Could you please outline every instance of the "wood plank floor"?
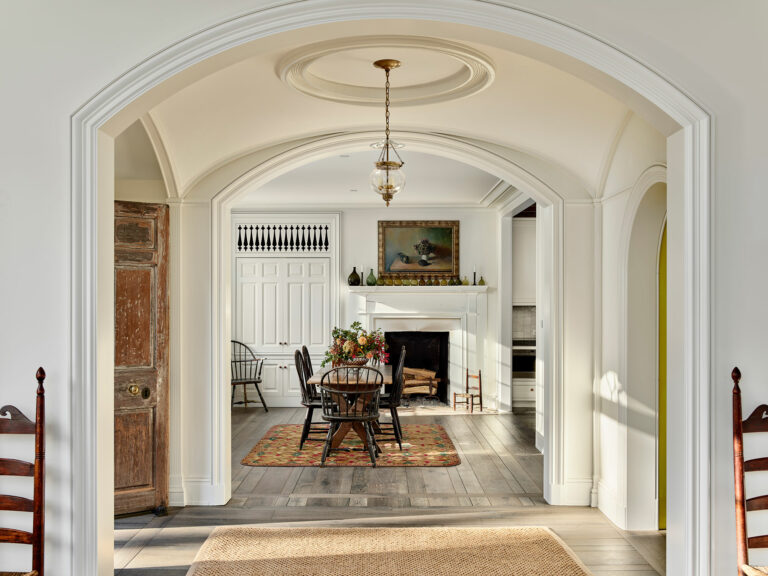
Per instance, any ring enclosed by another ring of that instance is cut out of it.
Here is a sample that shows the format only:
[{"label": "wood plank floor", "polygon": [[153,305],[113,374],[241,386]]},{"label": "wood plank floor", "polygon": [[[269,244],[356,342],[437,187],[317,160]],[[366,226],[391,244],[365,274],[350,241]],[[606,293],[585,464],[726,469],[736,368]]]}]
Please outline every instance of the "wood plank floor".
[{"label": "wood plank floor", "polygon": [[543,459],[533,446],[533,416],[504,414],[461,414],[434,407],[402,411],[403,423],[438,423],[446,428],[462,459],[460,466],[445,468],[270,468],[241,466],[240,461],[273,424],[303,422],[302,409],[271,409],[268,414],[255,407],[232,409],[232,500],[224,507],[190,507],[174,510],[163,518],[145,515],[115,520],[115,574],[129,576],[173,576],[185,574],[198,549],[215,526],[241,524],[284,526],[509,526],[543,525],[552,528],[578,555],[595,576],[656,576],[665,574],[665,538],[661,533],[627,533],[616,528],[597,509],[548,506],[542,496]]}]

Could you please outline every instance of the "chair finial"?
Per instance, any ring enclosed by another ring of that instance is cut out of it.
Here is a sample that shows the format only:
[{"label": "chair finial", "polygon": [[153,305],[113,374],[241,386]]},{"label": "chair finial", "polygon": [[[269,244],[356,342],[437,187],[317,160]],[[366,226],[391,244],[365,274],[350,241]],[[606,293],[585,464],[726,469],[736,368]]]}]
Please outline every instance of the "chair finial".
[{"label": "chair finial", "polygon": [[36,373],[36,378],[38,382],[38,388],[37,393],[40,394],[44,393],[43,383],[46,377],[45,370],[41,367],[39,367]]},{"label": "chair finial", "polygon": [[739,389],[739,384],[741,377],[741,373],[738,367],[734,367],[731,374],[732,379],[734,383],[734,391],[740,390]]}]

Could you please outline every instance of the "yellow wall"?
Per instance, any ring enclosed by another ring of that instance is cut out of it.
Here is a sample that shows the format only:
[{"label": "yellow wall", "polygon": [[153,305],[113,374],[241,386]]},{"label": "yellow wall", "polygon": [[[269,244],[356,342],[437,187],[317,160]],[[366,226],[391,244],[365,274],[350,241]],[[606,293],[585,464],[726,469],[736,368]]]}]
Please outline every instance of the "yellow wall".
[{"label": "yellow wall", "polygon": [[666,391],[667,348],[666,329],[667,288],[666,265],[667,261],[666,250],[667,229],[665,223],[659,253],[659,268],[658,272],[659,286],[658,324],[659,328],[658,342],[659,347],[658,354],[658,367],[659,371],[658,378],[659,385],[658,402],[658,483],[659,529],[666,529],[666,434],[667,414]]}]

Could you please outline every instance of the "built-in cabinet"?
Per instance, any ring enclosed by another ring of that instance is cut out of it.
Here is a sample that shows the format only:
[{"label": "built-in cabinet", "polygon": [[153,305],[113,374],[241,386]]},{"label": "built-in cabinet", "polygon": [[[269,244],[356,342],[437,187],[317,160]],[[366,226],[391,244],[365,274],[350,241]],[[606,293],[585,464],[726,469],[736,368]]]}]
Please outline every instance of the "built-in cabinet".
[{"label": "built-in cabinet", "polygon": [[536,218],[514,218],[512,225],[512,251],[513,255],[512,268],[512,296],[514,305],[536,305]]},{"label": "built-in cabinet", "polygon": [[539,397],[542,393],[538,389],[535,375],[536,333],[536,218],[514,218],[512,225],[512,252],[513,256],[512,269],[512,342],[513,348],[512,407],[513,411],[535,410],[536,406],[542,406]]},{"label": "built-in cabinet", "polygon": [[233,270],[233,338],[247,344],[260,357],[265,358],[261,389],[269,406],[299,406],[300,388],[294,360],[295,351],[306,345],[316,367],[330,344],[330,333],[338,318],[338,292],[337,243],[338,215],[264,215],[236,214],[233,218],[234,247]]}]

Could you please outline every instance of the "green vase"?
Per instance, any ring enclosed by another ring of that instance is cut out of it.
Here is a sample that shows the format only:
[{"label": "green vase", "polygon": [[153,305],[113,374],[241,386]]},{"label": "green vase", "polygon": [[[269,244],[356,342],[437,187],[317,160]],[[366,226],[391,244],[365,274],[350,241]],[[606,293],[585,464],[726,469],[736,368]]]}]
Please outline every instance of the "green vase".
[{"label": "green vase", "polygon": [[377,279],[377,285],[380,286],[384,286],[385,284],[384,278],[381,276],[380,275]]},{"label": "green vase", "polygon": [[470,285],[469,284],[469,281],[466,275],[462,278],[461,285],[466,286]]},{"label": "green vase", "polygon": [[348,278],[348,282],[349,286],[360,286],[361,284],[361,279],[360,275],[356,272],[356,267],[353,267],[353,271],[352,272],[349,276]]},{"label": "green vase", "polygon": [[373,286],[377,285],[377,281],[376,277],[373,272],[373,270],[371,267],[369,274],[366,279],[366,284],[369,286]]},{"label": "green vase", "polygon": [[478,285],[481,286],[485,286],[486,284],[485,280],[484,280],[483,276],[481,276],[479,282],[478,280]]}]

